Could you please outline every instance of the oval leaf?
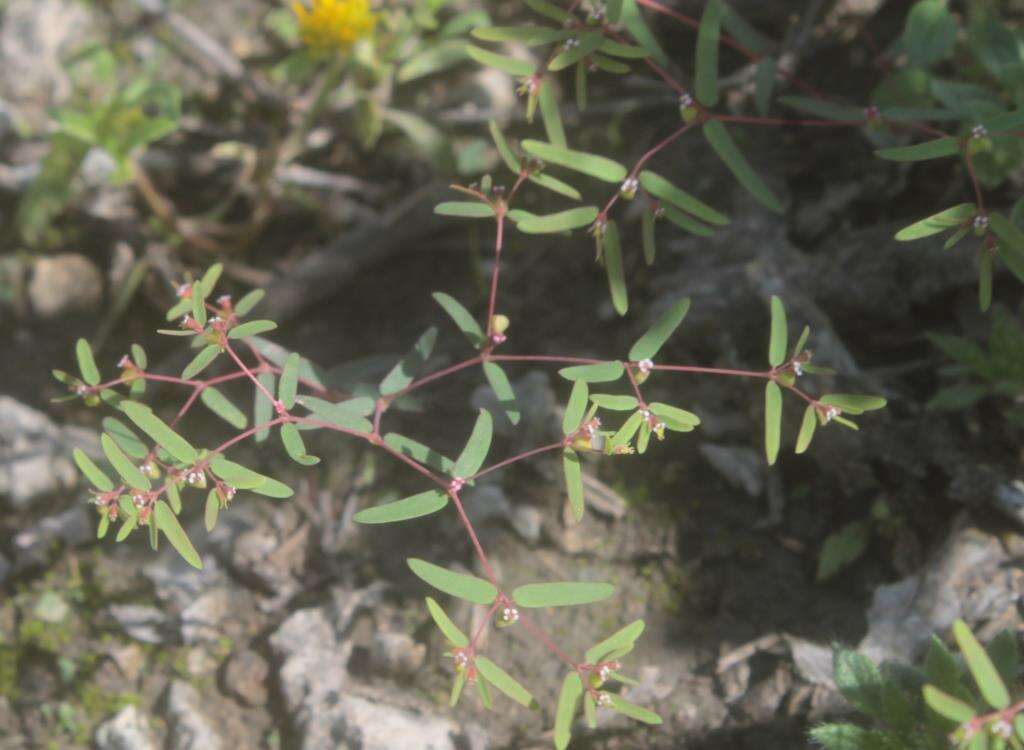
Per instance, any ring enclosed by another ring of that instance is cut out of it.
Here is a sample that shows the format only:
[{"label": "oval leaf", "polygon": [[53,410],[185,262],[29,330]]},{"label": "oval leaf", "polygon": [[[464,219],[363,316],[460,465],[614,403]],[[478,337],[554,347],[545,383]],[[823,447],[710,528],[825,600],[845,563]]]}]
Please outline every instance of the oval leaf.
[{"label": "oval leaf", "polygon": [[447,505],[449,498],[445,492],[438,490],[432,490],[393,502],[365,509],[355,514],[353,520],[359,523],[368,524],[381,524],[408,520],[428,515],[437,512]]},{"label": "oval leaf", "polygon": [[497,589],[489,582],[471,575],[457,573],[417,558],[408,558],[407,563],[413,573],[430,585],[441,591],[476,604],[487,605],[491,604],[497,596]]},{"label": "oval leaf", "polygon": [[778,213],[783,213],[783,207],[777,198],[757,174],[740,151],[722,123],[716,120],[710,120],[703,125],[703,133],[711,146],[740,183],[745,188],[760,202],[766,207]]},{"label": "oval leaf", "polygon": [[156,502],[154,516],[157,528],[163,533],[171,544],[184,560],[194,567],[201,570],[203,566],[201,559],[172,510],[163,500]]},{"label": "oval leaf", "polygon": [[512,592],[512,599],[521,606],[529,608],[583,605],[600,601],[614,595],[615,587],[609,583],[574,582],[551,582],[522,585]]}]

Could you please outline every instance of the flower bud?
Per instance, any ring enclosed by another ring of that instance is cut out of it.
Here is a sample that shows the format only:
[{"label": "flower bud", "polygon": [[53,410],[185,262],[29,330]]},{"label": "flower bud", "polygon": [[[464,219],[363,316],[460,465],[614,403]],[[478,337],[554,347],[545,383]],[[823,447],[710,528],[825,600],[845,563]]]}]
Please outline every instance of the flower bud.
[{"label": "flower bud", "polygon": [[638,180],[634,177],[629,177],[620,185],[619,195],[625,200],[632,200],[636,195],[639,185]]},{"label": "flower bud", "polygon": [[510,321],[506,315],[496,314],[492,316],[490,323],[491,323],[490,327],[493,332],[501,334],[505,333],[509,327]]},{"label": "flower bud", "polygon": [[688,124],[693,123],[699,115],[699,111],[693,98],[690,94],[684,93],[679,98],[678,103],[680,115],[683,121]]}]

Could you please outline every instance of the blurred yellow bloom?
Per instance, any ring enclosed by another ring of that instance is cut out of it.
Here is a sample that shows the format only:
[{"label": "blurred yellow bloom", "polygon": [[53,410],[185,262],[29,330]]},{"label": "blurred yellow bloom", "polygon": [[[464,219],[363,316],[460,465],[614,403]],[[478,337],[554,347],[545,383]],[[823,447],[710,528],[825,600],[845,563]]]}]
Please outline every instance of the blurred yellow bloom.
[{"label": "blurred yellow bloom", "polygon": [[301,0],[294,0],[292,7],[298,21],[301,36],[304,42],[312,48],[325,50],[334,49],[346,50],[356,41],[370,34],[375,26],[378,17],[370,10],[369,0],[309,0],[310,8]]}]

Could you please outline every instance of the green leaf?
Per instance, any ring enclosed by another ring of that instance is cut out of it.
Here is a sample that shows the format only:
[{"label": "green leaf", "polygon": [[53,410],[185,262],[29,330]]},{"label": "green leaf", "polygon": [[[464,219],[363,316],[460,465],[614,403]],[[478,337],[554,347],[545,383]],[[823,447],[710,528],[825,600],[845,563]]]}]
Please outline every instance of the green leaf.
[{"label": "green leaf", "polygon": [[639,175],[640,184],[648,193],[663,202],[671,204],[706,222],[719,226],[729,225],[729,218],[685,191],[682,190],[663,177],[649,170],[642,170]]},{"label": "green leaf", "polygon": [[408,558],[406,561],[412,572],[428,584],[441,591],[476,604],[487,605],[493,603],[498,593],[496,588],[489,582],[471,575],[457,573],[417,558]]},{"label": "green leaf", "polygon": [[453,685],[450,697],[449,705],[453,707],[457,704],[467,679],[467,671],[463,670],[457,672]]},{"label": "green leaf", "polygon": [[114,484],[106,474],[79,448],[73,449],[73,457],[76,464],[91,484],[92,483],[100,492],[111,492],[114,488]]},{"label": "green leaf", "polygon": [[859,711],[875,718],[881,718],[884,712],[881,690],[883,679],[876,665],[867,657],[849,649],[839,649],[834,652],[833,663],[834,681],[845,699]]},{"label": "green leaf", "polygon": [[242,411],[217,389],[208,385],[200,394],[200,398],[205,405],[219,417],[237,429],[242,430],[248,426],[248,419]]},{"label": "green leaf", "polygon": [[190,380],[200,373],[214,361],[221,352],[220,346],[210,344],[206,346],[198,352],[188,365],[184,369],[181,374],[181,379]]},{"label": "green leaf", "polygon": [[104,455],[128,486],[138,490],[147,491],[153,489],[149,477],[142,473],[114,441],[109,434],[104,433],[99,436],[99,444],[102,448]]},{"label": "green leaf", "polygon": [[864,412],[881,409],[886,406],[886,399],[877,396],[853,394],[828,394],[819,399],[820,403],[839,407],[844,413],[858,415]]},{"label": "green leaf", "polygon": [[972,203],[962,203],[944,210],[912,224],[899,231],[894,238],[899,241],[910,241],[934,235],[953,227],[958,226],[971,219],[977,212],[976,206]]},{"label": "green leaf", "polygon": [[598,394],[591,394],[590,399],[593,403],[602,408],[614,411],[632,411],[638,407],[638,401],[634,396],[628,395]]},{"label": "green leaf", "polygon": [[655,222],[655,214],[650,210],[645,210],[641,215],[641,225],[642,247],[646,265],[649,266],[654,263],[656,254]]},{"label": "green leaf", "polygon": [[277,329],[277,324],[268,320],[256,320],[243,323],[231,329],[228,333],[228,337],[232,339],[240,339],[265,333]]},{"label": "green leaf", "polygon": [[[253,422],[255,426],[266,425],[275,418],[272,402],[267,398],[262,389],[254,388],[254,413]],[[257,380],[268,393],[274,393],[276,378],[273,372],[263,372],[258,375]],[[266,440],[269,435],[269,427],[260,427],[254,434],[254,441],[259,442]]]},{"label": "green leaf", "polygon": [[485,333],[479,324],[468,310],[460,303],[449,295],[441,292],[436,292],[432,295],[435,300],[453,320],[458,328],[474,346],[481,347],[486,341]]},{"label": "green leaf", "polygon": [[946,693],[932,685],[925,685],[923,689],[923,696],[926,703],[930,708],[943,717],[960,724],[970,721],[977,714],[972,706]]},{"label": "green leaf", "polygon": [[166,494],[168,503],[176,515],[181,513],[182,505],[178,486],[176,482],[171,481],[166,484]]},{"label": "green leaf", "polygon": [[92,350],[87,340],[83,338],[79,338],[76,343],[76,354],[79,370],[85,383],[92,386],[99,384],[101,378],[93,356]]},{"label": "green leaf", "polygon": [[172,510],[164,501],[160,500],[156,504],[154,514],[157,528],[161,531],[184,560],[194,567],[201,570],[203,566],[201,559]]},{"label": "green leaf", "polygon": [[522,145],[524,150],[546,162],[559,165],[588,175],[600,180],[613,183],[621,183],[627,175],[627,169],[619,163],[602,156],[574,150],[535,140],[523,140]]},{"label": "green leaf", "polygon": [[437,626],[445,637],[456,647],[463,648],[467,646],[469,642],[468,638],[455,624],[448,616],[442,607],[432,597],[426,597],[425,599],[429,613]]},{"label": "green leaf", "polygon": [[209,267],[198,284],[201,295],[204,299],[212,294],[221,275],[223,270],[223,263],[215,263]]},{"label": "green leaf", "polygon": [[449,498],[445,492],[438,490],[431,490],[400,500],[365,509],[355,514],[353,520],[359,523],[368,524],[377,524],[397,522],[421,517],[437,512],[446,506]]},{"label": "green leaf", "polygon": [[654,713],[646,709],[628,701],[616,694],[610,692],[611,707],[616,711],[624,715],[647,724],[656,725],[660,725],[662,721],[661,717]]},{"label": "green leaf", "polygon": [[636,433],[640,426],[646,422],[642,412],[638,411],[633,413],[615,433],[610,440],[609,443],[612,448],[616,448],[624,446],[628,444]]},{"label": "green leaf", "polygon": [[723,124],[716,120],[710,120],[703,125],[703,133],[713,149],[744,188],[748,190],[758,201],[771,210],[780,213],[784,212],[781,203],[756,173],[736,145]]},{"label": "green leaf", "polygon": [[605,38],[598,50],[603,54],[626,59],[641,59],[648,56],[648,51],[639,46],[619,42],[612,39]]},{"label": "green leaf", "polygon": [[485,361],[482,366],[486,378],[511,423],[515,425],[519,423],[521,416],[521,412],[518,406],[514,390],[504,370],[497,364],[491,361]]},{"label": "green leaf", "polygon": [[774,464],[778,455],[781,439],[781,425],[782,395],[781,390],[775,382],[770,381],[766,383],[765,398],[765,448],[767,460],[770,465]]},{"label": "green leaf", "polygon": [[590,383],[611,382],[619,379],[625,371],[624,363],[617,361],[611,361],[593,364],[570,366],[559,370],[559,375],[568,380],[584,380]]},{"label": "green leaf", "polygon": [[1012,246],[1020,253],[1024,253],[1024,233],[1009,219],[997,212],[991,212],[989,216],[990,225],[994,233],[1004,242]]},{"label": "green leaf", "polygon": [[235,316],[242,317],[248,314],[264,297],[266,293],[263,289],[254,289],[243,296],[234,306]]},{"label": "green leaf", "polygon": [[538,94],[538,101],[542,119],[547,137],[550,143],[563,148],[567,148],[567,142],[562,121],[551,83],[546,79],[541,82]]},{"label": "green leaf", "polygon": [[953,634],[971,674],[984,700],[994,709],[1001,710],[1009,706],[1011,699],[1003,680],[986,652],[963,620],[959,619],[953,623]]},{"label": "green leaf", "polygon": [[803,352],[810,334],[810,330],[809,326],[805,326],[794,347],[792,355],[795,358]]},{"label": "green leaf", "polygon": [[860,558],[866,550],[870,541],[870,527],[865,521],[856,521],[845,525],[838,531],[829,535],[825,540],[820,551],[817,570],[817,578],[819,582],[827,580],[846,567]]},{"label": "green leaf", "polygon": [[567,406],[564,413],[562,428],[564,434],[568,436],[578,430],[583,420],[587,407],[589,391],[586,380],[575,380]]},{"label": "green leaf", "polygon": [[620,238],[617,226],[614,221],[609,221],[606,225],[602,244],[605,267],[613,306],[620,316],[625,315],[628,310],[628,295],[623,267]]},{"label": "green leaf", "polygon": [[281,439],[287,453],[291,459],[304,466],[310,466],[319,463],[319,458],[308,454],[303,440],[296,425],[290,422],[281,425],[280,431]]},{"label": "green leaf", "polygon": [[821,745],[826,750],[870,750],[877,747],[881,750],[885,745],[872,744],[872,732],[852,724],[827,724],[813,728],[810,732],[811,739]]},{"label": "green leaf", "polygon": [[277,397],[286,410],[294,407],[296,397],[298,382],[298,371],[300,356],[296,353],[292,353],[288,355],[282,368],[278,384]]},{"label": "green leaf", "polygon": [[961,143],[956,139],[949,136],[909,146],[887,148],[876,150],[876,155],[880,158],[895,161],[920,161],[959,155],[961,151]]},{"label": "green leaf", "polygon": [[570,47],[565,48],[552,59],[548,66],[548,70],[555,72],[562,70],[571,66],[590,55],[600,47],[605,39],[601,33],[582,32],[575,37],[576,43]]},{"label": "green leaf", "polygon": [[528,608],[568,606],[587,604],[604,600],[612,596],[615,590],[614,585],[607,583],[572,582],[531,583],[518,587],[512,593],[512,598],[518,605]]},{"label": "green leaf", "polygon": [[517,222],[517,228],[524,233],[536,234],[553,233],[567,231],[592,224],[598,215],[598,209],[593,206],[586,206],[566,210],[548,215],[532,215]]},{"label": "green leaf", "polygon": [[712,237],[715,231],[711,228],[697,221],[685,213],[672,206],[663,205],[661,208],[665,217],[672,223],[685,231],[700,237]]},{"label": "green leaf", "polygon": [[388,396],[400,392],[413,382],[416,375],[430,357],[437,335],[436,327],[429,327],[419,338],[414,346],[405,356],[385,377],[380,384],[380,391],[382,395]]},{"label": "green leaf", "polygon": [[105,417],[102,422],[103,430],[107,432],[119,447],[130,457],[140,459],[145,458],[148,454],[148,448],[128,426],[113,417]]},{"label": "green leaf", "polygon": [[493,419],[488,411],[481,409],[469,439],[461,454],[456,460],[453,472],[456,477],[468,479],[475,475],[482,465],[490,448],[493,431]]},{"label": "green leaf", "polygon": [[644,620],[636,620],[622,628],[615,633],[586,651],[584,659],[587,664],[596,664],[604,660],[611,654],[621,652],[625,649],[625,653],[632,649],[633,645],[643,632],[645,625]]},{"label": "green leaf", "polygon": [[701,423],[700,418],[695,414],[677,407],[662,403],[656,402],[649,404],[650,412],[663,420],[668,428],[677,431],[690,431]]},{"label": "green leaf", "polygon": [[443,41],[424,47],[406,60],[399,66],[394,79],[400,83],[406,83],[447,69],[467,59],[464,40],[453,39]]},{"label": "green leaf", "polygon": [[654,358],[668,339],[682,322],[688,311],[690,304],[690,298],[682,298],[670,306],[644,335],[634,343],[628,354],[629,360],[636,362]]},{"label": "green leaf", "polygon": [[540,45],[565,40],[570,34],[569,30],[535,26],[483,26],[472,29],[471,36],[484,41],[501,42],[518,42],[528,46]]},{"label": "green leaf", "polygon": [[781,365],[785,359],[788,347],[788,329],[786,313],[783,303],[778,297],[773,295],[771,299],[771,320],[769,350],[768,358],[770,364],[773,368]]},{"label": "green leaf", "polygon": [[453,473],[454,465],[453,461],[429,447],[410,438],[394,433],[390,433],[384,436],[384,443],[395,450],[436,471],[449,475]]},{"label": "green leaf", "polygon": [[512,150],[495,120],[490,120],[488,124],[491,135],[500,156],[510,170],[517,175],[521,172],[521,162]]},{"label": "green leaf", "polygon": [[778,62],[774,57],[767,56],[758,61],[755,79],[755,104],[758,112],[761,116],[765,116],[769,113],[776,83]]},{"label": "green leaf", "polygon": [[478,674],[475,683],[481,702],[485,709],[489,710],[493,710],[493,701],[487,681]]},{"label": "green leaf", "polygon": [[1002,630],[993,637],[986,645],[985,649],[1000,675],[1005,683],[1012,684],[1016,682],[1019,665],[1019,656],[1015,632],[1010,630]]},{"label": "green leaf", "polygon": [[979,265],[979,282],[978,286],[979,302],[979,307],[982,312],[986,312],[990,308],[992,297],[992,290],[994,271],[992,254],[988,252],[984,252],[979,255],[978,261]]},{"label": "green leaf", "polygon": [[660,64],[665,65],[669,64],[669,58],[660,46],[645,22],[638,6],[636,0],[623,0],[620,21],[634,39]]},{"label": "green leaf", "polygon": [[503,669],[484,656],[478,656],[473,660],[479,672],[489,682],[514,701],[530,709],[537,709],[537,703],[531,694],[517,681]]},{"label": "green leaf", "polygon": [[972,700],[971,691],[960,681],[965,672],[964,668],[954,655],[937,636],[932,635],[928,651],[925,656],[924,669],[926,680],[940,689],[964,700]]},{"label": "green leaf", "polygon": [[[554,728],[554,742],[557,750],[565,750],[568,746],[571,736],[571,730],[573,722],[583,691],[583,686],[579,676],[576,672],[569,672],[564,678],[557,703]],[[633,0],[626,0],[628,4]]]},{"label": "green leaf", "polygon": [[533,74],[535,66],[531,62],[494,53],[474,45],[467,45],[465,49],[468,56],[482,65],[508,73],[514,76],[529,76]]},{"label": "green leaf", "polygon": [[187,464],[192,464],[197,460],[198,456],[196,449],[155,415],[150,408],[144,405],[129,401],[122,404],[121,408],[131,421],[178,461]]},{"label": "green leaf", "polygon": [[248,490],[254,490],[267,482],[267,477],[218,455],[210,459],[209,468],[218,478],[237,489]]},{"label": "green leaf", "polygon": [[583,515],[585,506],[581,467],[578,454],[570,448],[564,448],[563,453],[563,471],[565,476],[568,496],[574,518],[577,522],[581,520]]},{"label": "green leaf", "polygon": [[218,519],[220,507],[220,501],[217,491],[214,487],[208,493],[205,505],[204,514],[204,526],[209,533],[214,530]]},{"label": "green leaf", "polygon": [[957,24],[947,6],[946,0],[918,0],[910,10],[902,38],[904,48],[908,55],[908,61],[911,66],[924,68],[952,56],[956,40]]},{"label": "green leaf", "polygon": [[697,100],[706,107],[716,106],[719,97],[718,84],[719,63],[718,54],[722,9],[721,0],[710,0],[705,6],[698,30],[695,67],[695,91]]},{"label": "green leaf", "polygon": [[434,207],[434,213],[440,215],[467,218],[494,218],[495,214],[493,208],[489,204],[477,201],[461,201],[459,202],[443,202]]},{"label": "green leaf", "polygon": [[577,108],[581,113],[586,111],[587,107],[587,67],[582,60],[576,65],[575,78],[575,92]]},{"label": "green leaf", "polygon": [[192,294],[190,299],[192,316],[199,325],[205,327],[207,323],[207,313],[205,305],[205,295],[201,283],[196,282],[192,286]]},{"label": "green leaf", "polygon": [[[366,416],[373,414],[376,407],[375,401],[367,396],[335,403],[318,399],[312,395],[301,395],[297,401],[308,410],[314,418],[357,432],[371,433],[375,427]],[[298,425],[299,429],[316,429],[307,423]]]},{"label": "green leaf", "polygon": [[815,432],[818,421],[816,411],[813,405],[808,405],[805,411],[796,443],[795,451],[798,455],[804,453],[808,448]]}]

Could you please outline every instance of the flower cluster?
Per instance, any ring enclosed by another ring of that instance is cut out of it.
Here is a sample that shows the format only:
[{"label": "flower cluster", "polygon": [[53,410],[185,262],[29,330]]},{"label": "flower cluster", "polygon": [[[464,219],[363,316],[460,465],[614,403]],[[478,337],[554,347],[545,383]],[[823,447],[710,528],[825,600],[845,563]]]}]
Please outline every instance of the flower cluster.
[{"label": "flower cluster", "polygon": [[309,8],[300,0],[294,0],[292,7],[298,21],[301,37],[304,43],[315,50],[346,50],[355,42],[369,35],[376,25],[377,17],[370,8],[369,0],[312,0]]}]

